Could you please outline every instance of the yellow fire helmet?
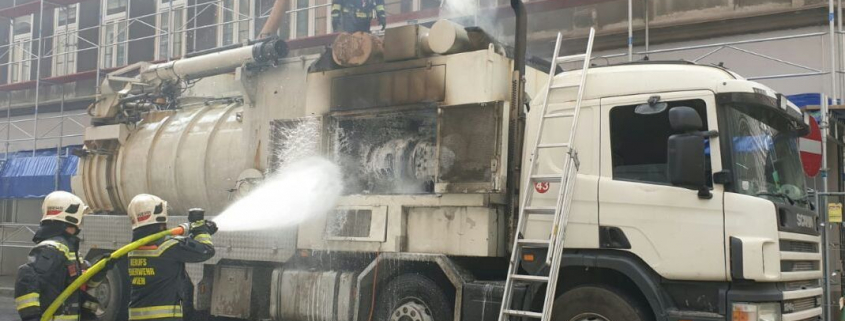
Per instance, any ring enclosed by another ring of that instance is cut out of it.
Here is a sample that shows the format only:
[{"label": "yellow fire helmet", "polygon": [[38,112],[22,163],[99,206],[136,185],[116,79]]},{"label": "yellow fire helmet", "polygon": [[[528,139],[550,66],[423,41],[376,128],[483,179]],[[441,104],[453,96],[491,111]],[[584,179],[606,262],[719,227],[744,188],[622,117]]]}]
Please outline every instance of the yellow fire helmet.
[{"label": "yellow fire helmet", "polygon": [[133,230],[145,226],[167,222],[167,202],[156,196],[147,194],[139,194],[132,199],[128,206],[127,211],[131,221]]},{"label": "yellow fire helmet", "polygon": [[67,223],[77,227],[81,227],[83,216],[88,210],[88,206],[85,205],[82,199],[71,193],[63,191],[55,191],[46,196],[42,204],[42,217],[41,222],[50,221],[59,221]]}]

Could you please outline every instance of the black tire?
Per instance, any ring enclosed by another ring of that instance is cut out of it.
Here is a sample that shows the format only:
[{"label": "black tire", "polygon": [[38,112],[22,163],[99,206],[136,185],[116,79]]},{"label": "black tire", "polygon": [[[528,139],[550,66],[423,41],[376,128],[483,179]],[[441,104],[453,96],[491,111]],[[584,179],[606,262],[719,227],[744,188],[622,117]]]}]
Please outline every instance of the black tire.
[{"label": "black tire", "polygon": [[106,277],[101,284],[95,291],[97,299],[100,300],[101,308],[106,312],[98,318],[101,321],[119,321],[128,319],[128,313],[129,295],[130,285],[127,273],[128,269],[126,264],[126,260],[121,260],[113,267],[108,271]]},{"label": "black tire", "polygon": [[597,286],[579,286],[566,292],[555,300],[552,316],[552,321],[647,321],[651,320],[647,311],[640,303],[622,292],[609,287]]},{"label": "black tire", "polygon": [[[416,316],[418,310],[423,310],[429,316],[431,321],[452,321],[454,316],[454,303],[435,282],[425,276],[417,275],[401,275],[390,281],[386,286],[382,287],[377,296],[373,320],[378,321],[390,321],[393,313],[398,315],[392,319],[411,320],[428,320]],[[403,313],[411,317],[403,319],[399,318]]]}]

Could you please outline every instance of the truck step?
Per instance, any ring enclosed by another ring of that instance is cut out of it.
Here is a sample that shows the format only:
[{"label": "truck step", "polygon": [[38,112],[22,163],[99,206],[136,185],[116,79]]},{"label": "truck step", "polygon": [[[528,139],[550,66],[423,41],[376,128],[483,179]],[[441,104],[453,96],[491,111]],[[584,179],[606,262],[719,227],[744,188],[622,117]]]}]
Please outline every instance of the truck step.
[{"label": "truck step", "polygon": [[518,239],[517,241],[520,245],[535,246],[543,246],[548,247],[549,243],[551,242],[547,239]]},{"label": "truck step", "polygon": [[546,115],[543,117],[547,119],[560,118],[569,118],[574,117],[574,113],[561,113],[559,114],[554,114]]},{"label": "truck step", "polygon": [[548,276],[525,275],[520,274],[512,274],[512,279],[520,281],[533,282],[544,282],[542,283],[548,282],[549,278]]},{"label": "truck step", "polygon": [[532,175],[531,178],[536,182],[546,182],[559,183],[561,180],[561,174],[540,174],[536,175]]},{"label": "truck step", "polygon": [[578,55],[573,55],[558,57],[556,61],[557,64],[572,62],[582,61],[586,59],[586,54],[576,54]]},{"label": "truck step", "polygon": [[528,311],[516,310],[503,310],[502,312],[507,315],[522,317],[526,317],[538,319],[542,319],[543,314],[539,312]]},{"label": "truck step", "polygon": [[531,206],[529,207],[525,207],[525,212],[527,212],[531,214],[554,214],[556,209],[554,208],[556,207],[545,207],[535,206]]},{"label": "truck step", "polygon": [[571,84],[567,85],[554,85],[549,88],[553,89],[562,89],[577,88],[581,85],[578,84]]},{"label": "truck step", "polygon": [[547,143],[545,144],[538,144],[537,148],[561,148],[568,147],[571,145],[568,143]]}]

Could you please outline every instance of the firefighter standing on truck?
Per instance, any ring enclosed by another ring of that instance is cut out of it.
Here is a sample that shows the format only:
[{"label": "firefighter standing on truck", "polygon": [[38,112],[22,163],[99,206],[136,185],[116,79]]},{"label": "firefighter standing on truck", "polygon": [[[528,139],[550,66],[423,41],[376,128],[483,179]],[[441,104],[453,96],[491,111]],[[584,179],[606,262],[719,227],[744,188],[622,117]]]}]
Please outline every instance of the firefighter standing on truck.
[{"label": "firefighter standing on truck", "polygon": [[374,10],[380,26],[384,30],[386,26],[386,15],[385,11],[384,0],[333,0],[332,5],[332,22],[333,30],[338,31],[344,31],[349,33],[360,32],[365,32],[369,34]]},{"label": "firefighter standing on truck", "polygon": [[[192,299],[185,289],[191,284],[185,269],[185,263],[193,263],[205,261],[213,257],[215,252],[210,236],[218,229],[213,222],[201,220],[181,225],[184,229],[186,236],[166,237],[129,253],[129,275],[131,286],[129,310],[129,320],[152,320],[163,321],[182,320],[192,305]],[[167,203],[158,197],[141,193],[133,198],[127,209],[133,228],[133,242],[166,229],[167,215]]]},{"label": "firefighter standing on truck", "polygon": [[[40,320],[43,312],[82,272],[86,263],[79,259],[78,249],[80,240],[77,236],[81,228],[83,216],[88,208],[79,197],[65,191],[57,191],[47,195],[42,205],[42,217],[39,228],[32,239],[36,244],[30,251],[27,263],[19,267],[15,287],[15,298],[17,311],[23,321]],[[80,314],[87,320],[102,312],[93,296],[81,290],[74,292],[54,314],[53,320],[80,320]],[[94,288],[99,285],[105,275],[104,271],[90,279],[86,287]]]}]

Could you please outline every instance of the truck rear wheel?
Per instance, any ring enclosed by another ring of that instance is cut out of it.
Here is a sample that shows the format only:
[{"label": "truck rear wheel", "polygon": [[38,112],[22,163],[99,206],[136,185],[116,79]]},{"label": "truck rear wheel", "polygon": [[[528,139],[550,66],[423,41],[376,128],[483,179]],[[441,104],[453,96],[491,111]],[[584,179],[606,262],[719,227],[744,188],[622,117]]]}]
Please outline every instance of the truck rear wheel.
[{"label": "truck rear wheel", "polygon": [[99,319],[101,321],[111,321],[128,320],[127,309],[129,301],[129,290],[128,277],[121,272],[127,272],[127,266],[124,260],[120,260],[107,272],[106,277],[98,287],[94,291],[95,296],[100,303],[101,307],[105,312]]},{"label": "truck rear wheel", "polygon": [[373,320],[380,321],[453,321],[453,304],[448,300],[446,295],[435,282],[428,278],[420,275],[401,275],[388,283],[378,295]]},{"label": "truck rear wheel", "polygon": [[552,320],[557,321],[645,321],[649,320],[647,311],[636,301],[618,290],[601,286],[581,286],[569,290],[555,300],[552,316]]}]

